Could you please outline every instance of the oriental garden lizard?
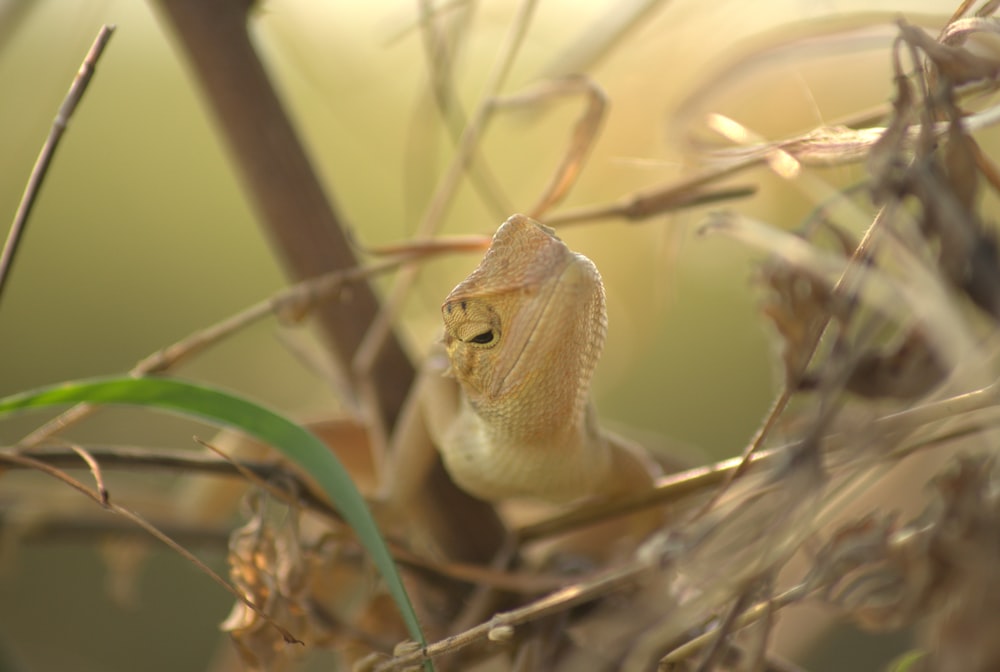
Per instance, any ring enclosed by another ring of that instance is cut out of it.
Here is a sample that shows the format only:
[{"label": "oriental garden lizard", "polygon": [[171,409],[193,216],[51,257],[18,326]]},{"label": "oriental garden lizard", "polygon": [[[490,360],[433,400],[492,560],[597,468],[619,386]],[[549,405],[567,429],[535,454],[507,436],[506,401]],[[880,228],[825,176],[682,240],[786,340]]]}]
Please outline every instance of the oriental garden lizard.
[{"label": "oriental garden lizard", "polygon": [[[460,395],[435,371],[430,380],[425,379],[423,420],[451,476],[466,492],[486,501],[531,500],[561,505],[589,498],[612,497],[651,487],[658,470],[652,460],[621,439],[600,430],[589,396],[590,382],[605,341],[607,323],[604,289],[598,270],[589,259],[570,250],[550,229],[522,215],[514,215],[499,227],[480,265],[448,295],[442,307],[449,376],[459,383]],[[414,462],[397,449],[398,460],[386,494],[406,500],[404,480],[416,484]]]}]

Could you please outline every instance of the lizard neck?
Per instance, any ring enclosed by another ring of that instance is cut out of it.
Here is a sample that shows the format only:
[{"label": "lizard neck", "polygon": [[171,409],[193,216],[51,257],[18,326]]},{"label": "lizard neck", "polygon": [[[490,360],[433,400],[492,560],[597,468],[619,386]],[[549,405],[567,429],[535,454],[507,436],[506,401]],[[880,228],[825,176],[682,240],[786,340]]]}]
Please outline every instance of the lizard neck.
[{"label": "lizard neck", "polygon": [[609,494],[619,489],[613,470],[613,459],[605,440],[594,424],[588,404],[582,425],[561,427],[549,432],[547,417],[534,429],[527,423],[521,424],[521,431],[513,431],[505,424],[475,411],[467,398],[456,422],[442,444],[442,453],[449,472],[463,489],[489,502],[521,497],[555,503],[568,503],[585,497]]}]

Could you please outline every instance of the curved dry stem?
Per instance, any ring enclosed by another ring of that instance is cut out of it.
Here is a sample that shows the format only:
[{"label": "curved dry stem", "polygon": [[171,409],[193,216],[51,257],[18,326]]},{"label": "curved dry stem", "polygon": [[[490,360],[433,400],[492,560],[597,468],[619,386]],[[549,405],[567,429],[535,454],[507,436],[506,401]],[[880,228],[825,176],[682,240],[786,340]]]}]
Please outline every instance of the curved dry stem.
[{"label": "curved dry stem", "polygon": [[125,518],[141,528],[186,559],[202,572],[257,614],[281,634],[285,642],[303,644],[286,629],[276,622],[193,554],[136,513],[109,500],[106,492],[99,493],[93,491],[82,483],[62,471],[29,456],[8,452],[0,452],[0,461],[5,461],[39,471],[58,480],[87,497],[103,508]]},{"label": "curved dry stem", "polygon": [[659,187],[630,194],[615,203],[568,209],[545,216],[539,221],[557,228],[585,224],[608,219],[623,219],[629,222],[641,221],[648,218],[686,209],[753,196],[758,189],[754,186],[711,186],[713,182],[721,181],[753,165],[749,163],[745,165],[714,168],[691,178],[684,178]]},{"label": "curved dry stem", "polygon": [[[786,456],[794,446],[785,446],[758,451],[659,478],[653,489],[609,502],[598,501],[586,504],[567,512],[516,529],[513,534],[524,545],[608,520],[632,514],[657,506],[683,507],[693,505],[690,499],[712,495],[712,503],[723,495],[721,489],[713,494],[713,489],[728,485],[751,465],[762,467]],[[903,435],[933,424],[1000,407],[1000,381],[983,388],[887,415],[872,421],[872,431],[882,435]],[[924,436],[914,442],[901,445],[899,449],[878,458],[892,463],[923,449],[941,446],[965,438],[995,424],[973,418],[967,426],[947,429],[944,434]],[[823,437],[822,442],[831,454],[843,447],[851,445],[853,438],[836,431]],[[709,506],[702,504],[701,511]]]},{"label": "curved dry stem", "polygon": [[[165,471],[223,477],[243,477],[255,483],[283,482],[295,493],[293,498],[280,489],[267,488],[281,501],[294,503],[336,523],[342,523],[341,517],[322,496],[314,493],[306,480],[283,464],[277,462],[226,460],[201,453],[149,447],[99,446],[84,447],[87,454],[105,470],[118,469],[133,471]],[[478,586],[486,586],[516,594],[535,595],[564,587],[570,581],[564,576],[521,571],[513,572],[467,563],[446,561],[416,553],[403,543],[387,539],[391,553],[398,562],[411,569]],[[71,447],[50,448],[43,446],[24,457],[15,446],[0,448],[0,459],[9,462],[6,469],[35,469],[44,464],[56,478],[61,473],[60,468],[69,469],[79,466],[80,454]],[[91,537],[97,539],[114,530],[78,520],[68,519],[53,523],[56,536],[68,534],[75,524],[92,530]],[[223,543],[228,530],[212,528],[179,528],[175,536],[187,536],[203,540],[218,537]]]},{"label": "curved dry stem", "polygon": [[101,468],[97,460],[83,447],[73,443],[70,448],[85,461],[94,477],[98,495],[101,505],[106,507],[109,503],[109,493],[106,487]]},{"label": "curved dry stem", "polygon": [[375,666],[375,672],[386,672],[403,669],[461,649],[490,638],[490,633],[502,628],[507,629],[592,601],[632,583],[651,567],[645,562],[634,562],[625,567],[606,572],[595,578],[569,586],[517,609],[496,614],[488,621],[453,636],[445,638],[416,651],[394,657]]},{"label": "curved dry stem", "polygon": [[94,74],[97,63],[101,56],[115,29],[114,25],[103,25],[83,61],[57,113],[49,133],[32,170],[15,214],[14,220],[3,248],[0,252],[0,300],[12,269],[15,257],[27,225],[28,220],[59,143]]},{"label": "curved dry stem", "polygon": [[[771,599],[757,602],[734,617],[731,624],[731,630],[738,630],[766,616],[771,612],[788,606],[804,599],[810,592],[804,584],[799,584],[785,591]],[[719,628],[714,628],[689,640],[671,651],[660,659],[660,669],[674,669],[668,666],[679,664],[697,654],[716,641],[720,633]]]},{"label": "curved dry stem", "polygon": [[574,126],[568,147],[559,165],[536,203],[527,212],[533,219],[542,219],[547,212],[565,199],[575,183],[584,166],[586,160],[597,139],[605,117],[608,103],[604,92],[590,77],[575,75],[546,82],[526,92],[496,99],[493,103],[494,109],[534,105],[552,98],[567,96],[583,96],[585,106]]},{"label": "curved dry stem", "polygon": [[[418,0],[418,22],[431,79],[432,98],[452,142],[457,146],[461,143],[462,133],[468,122],[467,116],[455,91],[453,75],[457,52],[462,48],[462,41],[469,33],[468,28],[476,9],[475,3],[463,0],[433,6],[429,0]],[[473,150],[468,167],[468,178],[486,204],[490,206],[500,219],[506,217],[512,210],[499,181],[478,151]],[[446,28],[442,27],[442,20],[447,14],[457,15],[453,25]]]},{"label": "curved dry stem", "polygon": [[[522,0],[486,80],[479,102],[469,122],[464,128],[454,156],[445,174],[441,179],[414,235],[415,239],[419,242],[431,237],[443,218],[474,156],[491,117],[494,98],[498,96],[504,85],[525,37],[538,0]],[[362,381],[368,378],[386,339],[391,335],[393,326],[404,301],[417,277],[419,267],[408,265],[402,269],[375,319],[371,322],[362,345],[355,354],[351,364],[351,369],[356,379]],[[361,388],[362,398],[370,397],[372,391]]]},{"label": "curved dry stem", "polygon": [[[302,320],[317,304],[335,299],[347,285],[396,269],[406,261],[439,253],[439,249],[426,249],[414,248],[404,255],[375,264],[336,271],[293,285],[215,324],[200,330],[147,356],[128,372],[133,377],[162,373],[222,342],[231,336],[261,320],[274,315],[293,321]],[[34,448],[95,412],[97,407],[87,404],[78,404],[65,411],[28,435],[18,443],[22,449]]]},{"label": "curved dry stem", "polygon": [[[876,236],[886,220],[886,208],[882,207],[878,212],[847,262],[846,268],[834,284],[831,293],[831,301],[836,302],[852,295],[857,281],[855,270],[863,266],[865,261],[873,255]],[[707,512],[746,469],[749,465],[751,456],[760,449],[790,401],[794,391],[786,384],[768,413],[764,422],[744,450],[740,464],[727,476],[724,484],[702,509],[702,515]],[[828,316],[812,333],[806,335],[803,351],[812,354],[803,358],[802,370],[786,372],[787,380],[799,380],[803,377],[832,318]]]}]

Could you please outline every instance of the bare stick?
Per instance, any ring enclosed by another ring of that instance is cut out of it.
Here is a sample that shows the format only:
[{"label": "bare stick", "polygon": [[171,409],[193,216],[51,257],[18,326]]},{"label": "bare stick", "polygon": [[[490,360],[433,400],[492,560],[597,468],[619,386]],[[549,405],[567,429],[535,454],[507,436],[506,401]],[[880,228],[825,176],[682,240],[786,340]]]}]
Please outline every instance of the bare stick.
[{"label": "bare stick", "polygon": [[507,629],[590,602],[632,583],[650,568],[644,563],[634,562],[623,568],[606,572],[595,578],[569,586],[520,608],[497,614],[488,621],[456,635],[446,638],[415,651],[389,659],[375,666],[375,672],[387,672],[391,670],[401,670],[441,655],[459,650],[477,642],[488,639],[491,633],[501,628]]},{"label": "bare stick", "polygon": [[53,122],[52,127],[35,163],[15,214],[14,220],[3,249],[0,253],[0,300],[11,271],[16,253],[24,234],[29,216],[58,145],[95,71],[96,64],[116,27],[105,24],[100,30],[71,85],[67,94]]},{"label": "bare stick", "polygon": [[694,180],[685,179],[662,187],[631,194],[619,201],[608,204],[575,208],[545,216],[541,221],[551,226],[561,228],[573,225],[579,225],[607,219],[621,219],[634,222],[675,211],[752,196],[758,189],[753,185],[706,189],[701,186],[715,180],[721,180],[724,175],[713,173],[705,177],[699,177]]},{"label": "bare stick", "polygon": [[545,82],[525,92],[493,99],[492,105],[493,109],[509,108],[538,105],[549,99],[570,96],[580,96],[586,105],[574,125],[569,145],[559,165],[535,205],[527,211],[531,217],[540,220],[546,212],[563,200],[569,192],[583,168],[585,161],[596,141],[606,113],[607,105],[607,96],[596,83],[586,76],[576,75]]},{"label": "bare stick", "polygon": [[[307,482],[286,465],[276,462],[234,460],[228,461],[198,452],[143,447],[90,445],[84,451],[105,470],[168,471],[226,477],[246,477],[252,473],[254,482],[280,478],[296,492],[297,504],[316,514],[340,523],[342,519],[323,496],[314,493]],[[425,557],[388,538],[390,549],[397,562],[410,568],[443,577],[476,585],[484,585],[518,594],[536,595],[564,587],[569,581],[565,576],[532,573],[523,571],[511,572],[472,564]],[[59,473],[59,469],[78,468],[81,455],[75,449],[42,447],[30,454],[30,462],[15,461],[21,454],[18,447],[0,447],[0,461],[10,458],[4,468],[9,470],[36,469],[38,464],[43,464]],[[109,533],[127,534],[123,528],[76,518],[51,520],[47,517],[44,525],[31,531],[30,538],[78,536],[102,537]],[[223,542],[230,530],[222,528],[175,528],[169,536],[193,539],[192,543]]]},{"label": "bare stick", "polygon": [[[451,141],[457,145],[468,122],[460,100],[455,91],[452,80],[456,52],[461,47],[460,42],[468,33],[467,26],[474,12],[473,4],[462,1],[436,7],[428,0],[418,0],[419,26],[431,80],[432,97]],[[478,151],[470,158],[468,174],[471,182],[485,202],[492,208],[499,218],[504,218],[513,210],[498,180]],[[459,24],[450,29],[450,35],[446,35],[439,25],[438,18],[448,11],[458,14]]]},{"label": "bare stick", "polygon": [[[405,260],[434,253],[416,249],[411,255],[364,267],[355,267],[333,272],[296,284],[269,297],[230,317],[157,351],[139,362],[129,373],[135,377],[164,372],[254,323],[274,314],[282,315],[290,319],[301,319],[320,303],[338,295],[344,287],[368,277],[395,269]],[[95,407],[84,403],[72,407],[26,436],[18,445],[22,448],[33,448],[94,412]]]},{"label": "bare stick", "polygon": [[[294,126],[265,69],[248,33],[250,5],[246,0],[158,0],[153,3],[170,24],[233,160],[235,171],[278,257],[293,281],[358,266],[341,215],[317,175]],[[359,282],[344,300],[325,305],[315,316],[326,347],[339,364],[350,362],[380,306],[369,284]],[[372,368],[378,405],[378,420],[391,428],[404,401],[415,371],[394,333],[390,332],[384,340]]]},{"label": "bare stick", "polygon": [[[430,237],[444,216],[474,156],[492,115],[494,102],[504,85],[525,37],[538,0],[522,0],[487,79],[480,101],[470,121],[463,131],[454,157],[438,186],[416,232],[417,241]],[[411,265],[402,270],[380,312],[372,322],[364,342],[357,353],[351,366],[356,379],[364,378],[377,361],[376,355],[383,347],[383,341],[392,334],[391,328],[404,300],[418,273],[417,267]]]},{"label": "bare stick", "polygon": [[[701,514],[706,513],[726,491],[731,484],[746,470],[754,453],[761,449],[770,432],[777,423],[779,416],[783,413],[795,391],[786,384],[770,409],[765,420],[743,452],[740,464],[728,475],[724,484],[702,509]],[[856,280],[855,268],[861,267],[873,252],[873,248],[886,217],[886,210],[883,206],[878,212],[851,256],[848,265],[831,290],[832,300],[837,301],[845,294],[847,283]],[[812,353],[801,371],[794,372],[794,379],[800,379],[804,374],[806,368],[813,357],[831,320],[830,316],[817,328],[804,346],[804,350]]]},{"label": "bare stick", "polygon": [[[231,464],[216,457],[199,452],[149,447],[138,447],[111,445],[88,445],[85,450],[95,459],[100,461],[105,469],[144,471],[174,471],[217,476],[238,476],[239,472]],[[68,448],[43,446],[30,454],[33,459],[54,467],[67,469],[79,466],[78,454]],[[291,476],[291,470],[277,462],[253,461],[240,460],[239,464],[264,479],[280,476]],[[6,454],[19,454],[19,447],[0,447],[0,459]],[[12,464],[6,469],[18,469],[20,465]]]},{"label": "bare stick", "polygon": [[[291,277],[302,279],[357,266],[341,217],[320,181],[253,44],[248,30],[252,3],[242,0],[157,0],[153,3],[170,23],[232,155],[237,175]],[[329,304],[315,316],[329,351],[367,403],[374,431],[392,431],[415,377],[415,370],[396,334],[392,322],[375,324],[377,316],[385,315],[370,284],[360,282],[345,300]],[[431,472],[426,489],[428,506],[444,520],[453,519],[458,501],[464,513],[476,521],[476,535],[488,546],[499,547],[502,527],[495,510],[459,490],[440,466]],[[369,343],[361,370],[353,366],[363,342]],[[358,371],[363,371],[367,384],[359,391]],[[368,335],[374,328],[379,335],[375,344]]]},{"label": "bare stick", "polygon": [[81,446],[73,444],[70,448],[86,462],[94,478],[101,505],[106,507],[110,501],[110,495],[105,483],[100,465],[96,459],[86,450]]},{"label": "bare stick", "polygon": [[[609,502],[594,502],[517,529],[513,532],[521,543],[528,543],[660,505],[687,506],[691,498],[708,495],[714,487],[731,482],[735,471],[745,469],[748,463],[765,465],[788,451],[793,446],[783,446],[772,449],[755,451],[747,458],[740,456],[658,478],[654,488]],[[997,406],[1000,401],[1000,384],[992,384],[986,387],[884,416],[874,421],[872,428],[881,433],[905,432],[967,414],[973,414]],[[972,416],[968,423],[905,445],[885,456],[886,462],[899,461],[918,451],[944,446],[994,426]],[[832,452],[843,444],[850,445],[851,438],[834,433],[826,436],[824,441]]]},{"label": "bare stick", "polygon": [[25,455],[10,453],[0,453],[1,460],[38,470],[64,483],[92,500],[103,508],[122,516],[131,521],[159,540],[186,559],[262,618],[279,632],[287,643],[303,644],[287,630],[262,611],[252,602],[199,559],[186,549],[136,513],[109,501],[99,493],[92,491],[84,484],[58,469]]},{"label": "bare stick", "polygon": [[[772,599],[763,601],[755,604],[741,613],[733,619],[732,625],[734,630],[741,628],[767,615],[770,611],[783,608],[791,604],[802,600],[809,592],[804,585],[800,584],[789,589]],[[695,637],[684,644],[674,649],[660,660],[660,669],[669,669],[670,664],[677,664],[693,656],[710,644],[716,639],[719,629],[714,628]]]}]

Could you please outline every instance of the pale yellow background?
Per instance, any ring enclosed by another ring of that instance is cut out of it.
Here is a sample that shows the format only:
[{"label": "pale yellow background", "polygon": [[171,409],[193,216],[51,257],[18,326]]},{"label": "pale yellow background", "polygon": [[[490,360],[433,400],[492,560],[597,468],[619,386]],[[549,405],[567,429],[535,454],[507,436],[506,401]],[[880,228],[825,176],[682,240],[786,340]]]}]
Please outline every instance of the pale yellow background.
[{"label": "pale yellow background", "polygon": [[[136,0],[0,2],[0,220],[11,219],[30,167],[73,75],[102,21],[119,26],[44,186],[12,280],[0,307],[0,395],[72,378],[124,372],[147,354],[268,295],[284,283],[169,36],[146,4]],[[570,204],[600,203],[685,174],[684,131],[673,118],[680,103],[735,63],[747,64],[697,109],[723,111],[768,138],[783,138],[883,102],[891,95],[887,51],[894,12],[904,11],[926,22],[928,14],[950,12],[951,2],[773,0],[760,2],[663,2],[630,38],[590,72],[612,101],[605,131]],[[736,453],[754,430],[774,391],[777,368],[768,330],[757,315],[758,292],[750,283],[754,258],[732,242],[694,237],[706,209],[636,225],[611,222],[564,233],[571,246],[596,260],[608,287],[611,323],[608,349],[599,371],[595,395],[603,417],[615,427],[632,428],[654,445],[679,447],[693,460]],[[365,244],[399,242],[412,234],[445,163],[446,149],[425,95],[427,81],[419,38],[414,31],[392,40],[414,21],[415,3],[275,0],[262,5],[254,25],[258,42],[328,188]],[[139,601],[134,613],[107,607],[100,559],[83,545],[22,548],[9,556],[0,587],[0,644],[36,670],[204,669],[220,636],[215,631],[230,602],[223,592],[176,557],[157,548],[139,575]],[[303,370],[276,338],[274,323],[252,329],[178,373],[230,387],[293,414],[318,413],[337,404],[324,380]],[[498,120],[485,142],[486,153],[516,209],[530,207],[560,155],[576,106],[563,104],[543,114],[521,113]],[[507,90],[517,91],[553,70],[564,50],[604,23],[609,2],[542,2]],[[471,256],[430,264],[406,308],[404,336],[415,357],[437,334],[439,300],[476,262]],[[819,48],[810,42],[748,64],[744,55],[808,29],[780,28],[790,22],[840,15],[854,8],[879,13],[880,28],[867,37]],[[512,3],[483,3],[457,73],[463,101],[473,104],[514,11]],[[77,432],[85,440],[189,448],[189,426],[133,412],[111,414]],[[815,197],[758,170],[737,181],[763,183],[761,196],[735,208],[791,228],[816,205]],[[499,222],[465,187],[442,233],[490,233]],[[831,188],[859,180],[861,170],[844,168],[812,173]],[[0,444],[13,443],[39,419],[22,418],[0,425]],[[24,490],[0,478],[0,506]],[[69,494],[67,506],[90,506]]]}]

